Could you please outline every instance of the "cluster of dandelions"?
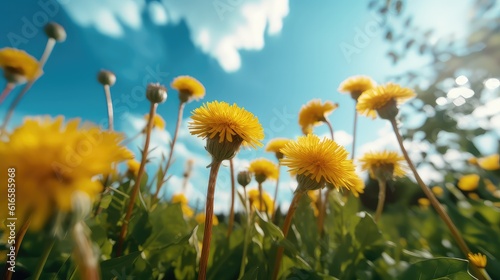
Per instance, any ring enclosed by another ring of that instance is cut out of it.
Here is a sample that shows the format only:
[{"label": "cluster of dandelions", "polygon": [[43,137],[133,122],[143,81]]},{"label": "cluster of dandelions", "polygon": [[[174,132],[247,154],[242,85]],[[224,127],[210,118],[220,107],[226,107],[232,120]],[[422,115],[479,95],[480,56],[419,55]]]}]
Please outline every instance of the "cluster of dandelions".
[{"label": "cluster of dandelions", "polygon": [[[51,23],[45,28],[49,38],[45,52],[39,61],[20,50],[8,48],[0,50],[0,66],[8,83],[0,96],[0,104],[16,86],[25,84],[10,107],[0,130],[0,169],[15,167],[18,171],[17,214],[23,226],[17,236],[17,251],[27,230],[37,231],[67,217],[72,221],[70,229],[74,242],[74,253],[82,279],[99,279],[99,269],[88,235],[84,229],[83,218],[90,213],[90,203],[105,190],[112,188],[107,182],[115,175],[117,163],[127,160],[128,173],[135,178],[116,243],[115,254],[120,257],[127,249],[124,242],[128,234],[128,225],[134,209],[147,162],[152,129],[165,129],[165,122],[157,113],[158,105],[166,101],[168,88],[159,84],[149,84],[144,94],[150,102],[150,109],[146,117],[147,125],[137,136],[146,136],[140,159],[134,161],[132,153],[123,146],[126,141],[121,133],[115,132],[113,124],[113,107],[110,88],[115,84],[116,78],[112,72],[103,70],[98,75],[98,81],[102,84],[107,102],[108,128],[104,129],[88,124],[81,125],[79,120],[71,120],[64,124],[62,118],[29,118],[20,126],[8,132],[7,125],[17,105],[34,83],[43,73],[43,67],[57,41],[64,41],[66,34],[61,26]],[[228,232],[230,236],[234,217],[234,177],[243,188],[254,178],[259,188],[245,191],[245,208],[251,217],[255,211],[263,212],[269,221],[273,221],[277,206],[277,198],[281,166],[286,166],[298,183],[282,227],[283,235],[287,237],[298,202],[305,193],[312,198],[320,234],[324,228],[329,192],[347,190],[357,197],[364,191],[364,183],[355,171],[355,141],[350,156],[344,147],[335,142],[333,125],[327,118],[339,105],[330,101],[313,100],[302,107],[298,115],[298,122],[304,134],[296,139],[277,138],[269,141],[264,149],[276,155],[277,164],[267,159],[254,159],[248,169],[235,174],[232,161],[242,147],[255,149],[263,146],[264,131],[256,116],[238,105],[218,101],[208,102],[193,111],[189,125],[190,133],[206,140],[206,149],[212,158],[208,181],[205,211],[196,215],[195,220],[205,227],[199,263],[198,279],[206,279],[212,229],[219,222],[214,214],[214,196],[218,171],[223,161],[230,160],[232,184],[232,196]],[[378,86],[368,77],[359,76],[347,79],[339,86],[339,91],[350,94],[355,102],[353,135],[355,140],[358,113],[373,118],[379,117],[391,122],[403,155],[393,151],[370,152],[359,159],[361,167],[379,182],[379,196],[375,220],[380,218],[383,210],[386,181],[403,176],[409,167],[427,198],[428,203],[434,207],[449,229],[463,253],[468,257],[482,275],[486,260],[482,254],[473,254],[431,190],[421,180],[403,145],[397,126],[398,106],[415,96],[412,90],[393,83]],[[205,96],[205,87],[191,76],[179,76],[172,81],[171,87],[179,92],[178,120],[167,159],[160,164],[153,198],[157,201],[161,189],[167,180],[185,104],[199,100]],[[185,219],[195,215],[184,194],[175,194],[170,202],[180,204]],[[284,247],[278,246],[272,279],[277,279],[280,274]],[[322,139],[314,134],[314,128],[326,123],[332,137]],[[262,184],[267,180],[277,181],[274,198],[263,191]],[[464,177],[458,187],[463,188],[478,181],[473,175]],[[246,235],[239,277],[245,273],[247,239]],[[476,160],[479,166],[491,166],[495,159]],[[34,274],[35,280],[39,277],[46,259],[42,259]],[[7,219],[8,213],[1,209],[0,219]],[[4,180],[6,175],[2,173],[0,179]],[[5,192],[1,199],[7,199]]]}]

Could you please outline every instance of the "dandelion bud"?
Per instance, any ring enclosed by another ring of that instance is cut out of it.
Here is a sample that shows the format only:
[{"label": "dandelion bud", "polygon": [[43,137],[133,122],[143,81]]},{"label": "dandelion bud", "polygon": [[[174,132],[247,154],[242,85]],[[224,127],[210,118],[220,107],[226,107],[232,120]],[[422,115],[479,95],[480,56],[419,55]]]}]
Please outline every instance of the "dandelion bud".
[{"label": "dandelion bud", "polygon": [[376,110],[380,118],[390,120],[395,119],[399,112],[399,110],[395,99],[392,99],[389,101],[383,106],[377,109]]},{"label": "dandelion bud", "polygon": [[66,39],[67,35],[65,29],[60,25],[54,22],[49,22],[45,27],[45,32],[48,37],[53,39],[59,42],[64,42]]},{"label": "dandelion bud", "polygon": [[316,180],[309,178],[310,177],[302,174],[298,174],[297,177],[298,186],[296,190],[295,191],[296,193],[301,192],[320,189],[324,187],[326,182],[324,180],[320,180],[320,182],[317,182]]},{"label": "dandelion bud", "polygon": [[249,171],[242,171],[238,173],[237,178],[238,183],[245,188],[251,181],[251,175]]},{"label": "dandelion bud", "polygon": [[240,136],[233,136],[233,142],[225,141],[220,142],[218,138],[207,138],[207,142],[206,149],[212,156],[214,161],[220,162],[224,160],[228,160],[234,157],[239,150],[243,140]]},{"label": "dandelion bud", "polygon": [[162,103],[166,101],[167,97],[167,89],[163,86],[158,83],[152,83],[147,86],[146,92],[146,96],[151,102],[156,103]]},{"label": "dandelion bud", "polygon": [[98,82],[102,84],[103,85],[113,86],[114,85],[116,81],[116,77],[114,73],[110,71],[106,70],[102,70],[98,73],[97,78]]}]

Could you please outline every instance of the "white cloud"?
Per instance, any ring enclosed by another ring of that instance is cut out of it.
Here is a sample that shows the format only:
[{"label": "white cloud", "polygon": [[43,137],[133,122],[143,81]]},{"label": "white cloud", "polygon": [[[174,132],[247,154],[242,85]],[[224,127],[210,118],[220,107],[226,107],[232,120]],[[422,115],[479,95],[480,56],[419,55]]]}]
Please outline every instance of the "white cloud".
[{"label": "white cloud", "polygon": [[289,0],[222,0],[210,1],[188,0],[163,0],[159,2],[150,2],[147,6],[144,0],[80,0],[66,1],[58,0],[76,23],[84,27],[93,27],[103,34],[113,37],[122,37],[125,33],[124,26],[138,31],[142,24],[142,14],[147,12],[152,22],[158,25],[177,24],[181,21],[185,22],[190,31],[190,37],[194,45],[201,49],[204,53],[217,60],[221,67],[228,72],[237,71],[241,66],[241,60],[240,51],[245,50],[261,50],[264,46],[265,35],[273,36],[279,33],[283,26],[283,20],[289,13]]},{"label": "white cloud", "polygon": [[142,0],[85,0],[63,1],[59,0],[59,2],[73,20],[78,24],[84,27],[93,27],[103,34],[113,37],[121,37],[124,33],[123,26],[137,30],[142,26],[141,15],[146,3]]}]

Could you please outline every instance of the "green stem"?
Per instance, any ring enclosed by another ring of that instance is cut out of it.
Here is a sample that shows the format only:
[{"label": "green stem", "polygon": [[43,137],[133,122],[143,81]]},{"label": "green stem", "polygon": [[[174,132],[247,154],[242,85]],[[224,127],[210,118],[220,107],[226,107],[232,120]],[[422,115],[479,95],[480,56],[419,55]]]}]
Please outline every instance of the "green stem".
[{"label": "green stem", "polygon": [[217,176],[221,163],[220,161],[213,161],[211,165],[210,175],[209,179],[206,204],[204,234],[203,239],[202,250],[200,259],[199,268],[198,280],[205,280],[207,271],[211,237],[213,220],[214,205],[214,198]]},{"label": "green stem", "polygon": [[231,186],[231,198],[230,211],[228,227],[227,236],[229,238],[232,232],[232,230],[234,222],[234,212],[235,192],[235,187],[234,168],[233,160],[232,157],[229,161],[230,162],[230,166]]},{"label": "green stem", "polygon": [[44,249],[44,250],[33,275],[33,279],[36,280],[40,279],[40,275],[41,275],[46,262],[55,243],[55,237],[51,238],[50,238]]},{"label": "green stem", "polygon": [[7,83],[4,89],[0,95],[0,105],[1,105],[10,92],[15,88],[16,84],[14,83],[8,82],[10,83]]},{"label": "green stem", "polygon": [[171,145],[168,159],[164,169],[161,174],[162,174],[161,178],[158,178],[156,191],[154,195],[154,199],[158,199],[158,196],[161,189],[163,185],[165,176],[166,176],[172,162],[174,148],[177,138],[179,129],[181,125],[182,121],[183,111],[185,103],[181,101],[178,111],[177,121]]},{"label": "green stem", "polygon": [[[286,239],[288,234],[295,211],[298,205],[300,199],[303,194],[303,192],[297,192],[294,196],[291,203],[283,225],[283,229],[284,239]],[[284,251],[284,247],[279,245],[278,250],[276,256],[272,280],[277,280],[280,269]]]},{"label": "green stem", "polygon": [[147,154],[148,154],[151,135],[151,131],[153,126],[153,120],[156,112],[157,104],[152,102],[151,104],[146,134],[146,138],[142,155],[140,166],[136,180],[130,197],[129,204],[127,210],[121,229],[118,241],[117,253],[117,257],[121,256],[123,249],[123,243],[128,230],[128,226],[133,210],[135,203],[135,201],[140,189],[141,180],[144,173],[145,166],[147,161]]},{"label": "green stem", "polygon": [[[461,234],[451,219],[430,189],[428,188],[419,175],[408,154],[403,144],[403,139],[398,129],[396,119],[393,117],[390,121],[398,141],[398,143],[409,166],[412,171],[417,182],[420,187],[429,200],[431,204],[438,214],[440,218],[444,221],[458,245],[463,254],[467,257],[469,254],[471,252]],[[479,268],[474,265],[470,266],[475,270],[477,276],[481,279],[485,279]]]},{"label": "green stem", "polygon": [[[31,220],[28,216],[28,219],[24,222],[16,236],[15,243],[15,255],[17,259],[18,257],[18,253],[25,235],[28,229],[31,222]],[[6,268],[8,268],[7,263],[5,267],[4,279],[8,280],[12,279],[13,274],[14,273]]]},{"label": "green stem", "polygon": [[[244,246],[243,250],[242,261],[240,267],[240,272],[238,278],[239,280],[243,277],[245,270],[246,265],[246,261],[248,250],[249,241],[248,239],[251,235],[251,229],[252,223],[254,216],[255,211],[253,211],[246,217],[248,217],[247,224],[247,230],[245,231],[244,242]],[[246,196],[246,191],[245,193],[245,204],[248,204],[247,203]],[[248,209],[247,205],[244,207]]]},{"label": "green stem", "polygon": [[334,139],[334,132],[333,127],[331,123],[328,119],[325,118],[325,121],[324,121],[327,125],[329,129],[332,142]]},{"label": "green stem", "polygon": [[379,187],[378,202],[374,218],[375,222],[379,222],[378,221],[382,213],[385,201],[386,189],[386,180],[384,179],[380,179],[379,177],[378,181]]},{"label": "green stem", "polygon": [[355,155],[356,139],[357,126],[358,114],[356,108],[354,111],[355,115],[354,116],[353,130],[353,134],[352,147],[351,159],[354,159]]},{"label": "green stem", "polygon": [[113,106],[110,89],[110,86],[106,84],[106,85],[103,86],[104,88],[106,100],[108,116],[108,127],[110,131],[113,131],[114,129],[114,121]]},{"label": "green stem", "polygon": [[279,160],[278,163],[278,176],[276,180],[276,184],[274,196],[274,207],[271,218],[272,222],[274,220],[275,214],[279,208],[279,205],[277,201],[278,195],[279,184],[280,178],[280,170],[281,164]]}]

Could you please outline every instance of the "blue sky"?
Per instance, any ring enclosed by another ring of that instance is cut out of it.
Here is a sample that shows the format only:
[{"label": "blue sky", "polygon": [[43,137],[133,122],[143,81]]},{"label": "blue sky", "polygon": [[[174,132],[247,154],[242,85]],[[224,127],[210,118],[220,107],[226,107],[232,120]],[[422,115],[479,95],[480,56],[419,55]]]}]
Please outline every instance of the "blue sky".
[{"label": "blue sky", "polygon": [[[57,45],[45,68],[45,73],[18,107],[12,126],[19,125],[25,115],[63,115],[69,118],[80,118],[97,123],[107,119],[103,92],[95,77],[99,69],[108,69],[116,73],[117,83],[112,88],[117,128],[131,137],[145,125],[142,117],[148,110],[149,105],[143,94],[147,82],[159,82],[168,86],[177,75],[192,75],[205,85],[207,94],[203,102],[215,100],[234,102],[257,115],[264,127],[267,140],[274,137],[296,138],[300,133],[296,115],[303,104],[314,98],[336,102],[341,105],[330,117],[339,141],[350,151],[354,103],[349,96],[339,94],[336,90],[342,80],[352,75],[363,74],[371,76],[378,82],[387,82],[386,77],[410,66],[415,67],[422,62],[412,57],[405,66],[393,67],[385,56],[386,45],[381,40],[379,19],[367,9],[367,1],[342,2],[338,1],[238,0],[207,1],[203,0],[168,0],[156,1],[110,0],[105,1],[91,0],[44,0],[36,1],[21,0],[6,2],[7,9],[2,12],[0,47],[11,46],[26,50],[37,58],[41,55],[46,40],[41,23],[49,19],[64,25],[69,36],[65,42]],[[187,191],[190,197],[203,204],[206,187],[208,157],[203,148],[203,141],[190,136],[186,129],[186,121],[194,108],[200,106],[202,102],[192,102],[186,106],[184,126],[175,153],[176,161],[170,173],[174,175],[165,188],[167,197],[180,190],[182,172],[187,159],[194,158],[196,162],[193,176]],[[461,26],[458,20],[466,12],[456,7],[457,13],[442,19],[443,12],[452,1],[444,1],[438,5],[432,1],[423,1],[417,6],[411,3],[406,12],[426,11],[426,17],[421,17],[422,24],[439,27],[442,33],[460,30]],[[368,150],[368,145],[374,149],[393,144],[385,122],[361,117],[358,129],[358,151]],[[179,101],[175,91],[170,90],[167,102],[161,105],[158,112],[166,119],[168,132],[154,131],[153,146],[159,146],[152,155],[158,158],[161,152],[167,152],[169,133],[173,133]],[[217,188],[216,211],[225,211],[228,206],[229,189],[227,168],[223,167]],[[274,158],[261,149],[257,151],[242,151],[238,157],[237,169],[244,168],[251,159],[258,157]],[[290,199],[293,183],[283,168],[280,196],[285,203]],[[321,135],[327,132],[326,127],[318,127],[315,132]],[[135,152],[142,142],[139,138],[131,147]],[[272,192],[275,183],[266,183],[265,189]],[[0,109],[0,114],[5,114],[5,104]],[[11,103],[12,95],[5,102]]]}]

